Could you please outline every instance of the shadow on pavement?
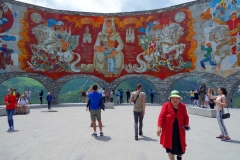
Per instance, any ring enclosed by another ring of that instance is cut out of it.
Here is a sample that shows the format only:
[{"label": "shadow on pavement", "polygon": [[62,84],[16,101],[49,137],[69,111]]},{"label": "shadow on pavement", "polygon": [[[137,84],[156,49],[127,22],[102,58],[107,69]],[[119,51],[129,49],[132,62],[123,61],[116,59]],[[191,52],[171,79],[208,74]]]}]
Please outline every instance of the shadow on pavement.
[{"label": "shadow on pavement", "polygon": [[5,131],[9,133],[19,132],[19,130],[15,130],[11,131]]},{"label": "shadow on pavement", "polygon": [[108,136],[99,136],[94,138],[97,140],[107,142],[111,140],[112,139]]},{"label": "shadow on pavement", "polygon": [[232,143],[240,144],[240,141],[238,140],[232,140],[227,142]]},{"label": "shadow on pavement", "polygon": [[[157,139],[153,139],[149,137],[142,135],[144,136],[140,136],[139,139],[139,140],[150,141],[159,141]],[[142,137],[142,138],[141,139],[141,137]]]}]

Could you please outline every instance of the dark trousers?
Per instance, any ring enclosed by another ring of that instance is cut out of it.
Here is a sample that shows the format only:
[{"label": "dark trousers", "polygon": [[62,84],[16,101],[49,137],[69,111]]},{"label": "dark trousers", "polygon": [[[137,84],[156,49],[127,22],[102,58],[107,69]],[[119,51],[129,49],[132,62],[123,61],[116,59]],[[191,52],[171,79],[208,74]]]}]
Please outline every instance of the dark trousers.
[{"label": "dark trousers", "polygon": [[51,102],[48,102],[48,109],[51,109]]},{"label": "dark trousers", "polygon": [[209,105],[211,109],[214,109],[215,103],[210,103],[210,101],[214,101],[212,100],[209,101]]},{"label": "dark trousers", "polygon": [[129,103],[130,96],[127,96],[127,103]]},{"label": "dark trousers", "polygon": [[40,101],[41,105],[42,103],[42,97],[39,97]]},{"label": "dark trousers", "polygon": [[106,101],[105,97],[102,97],[103,102],[105,103],[105,99]]},{"label": "dark trousers", "polygon": [[[137,133],[142,134],[143,121],[144,115],[143,116],[142,112],[139,112],[133,111],[134,115],[134,121],[135,135],[136,136],[139,134]],[[138,120],[139,122],[139,133],[138,130]]]},{"label": "dark trousers", "polygon": [[120,104],[123,103],[123,96],[120,96]]},{"label": "dark trousers", "polygon": [[154,97],[155,96],[150,96],[151,102],[152,103],[153,103]]},{"label": "dark trousers", "polygon": [[113,102],[113,98],[110,98],[110,102]]},{"label": "dark trousers", "polygon": [[7,114],[7,115],[9,127],[13,127],[14,125],[13,117],[15,110],[16,109],[8,109],[6,110]]}]

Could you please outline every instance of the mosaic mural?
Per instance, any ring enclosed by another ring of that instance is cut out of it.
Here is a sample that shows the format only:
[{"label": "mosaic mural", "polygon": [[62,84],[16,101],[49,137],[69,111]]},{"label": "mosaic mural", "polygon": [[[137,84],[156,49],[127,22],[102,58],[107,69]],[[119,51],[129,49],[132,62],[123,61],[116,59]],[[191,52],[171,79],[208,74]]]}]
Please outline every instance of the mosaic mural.
[{"label": "mosaic mural", "polygon": [[0,73],[11,72],[24,72],[39,73],[50,77],[56,79],[62,76],[73,74],[91,74],[110,82],[121,76],[129,74],[145,74],[158,77],[164,79],[170,76],[184,72],[197,71],[214,73],[225,77],[238,71],[240,64],[240,56],[238,53],[240,50],[240,11],[238,7],[239,2],[236,0],[213,0],[213,1],[197,5],[192,5],[183,8],[144,14],[144,13],[108,16],[106,15],[73,14],[65,12],[59,13],[53,13],[46,9],[30,7],[8,3],[0,2],[0,43],[2,43],[0,49]]}]

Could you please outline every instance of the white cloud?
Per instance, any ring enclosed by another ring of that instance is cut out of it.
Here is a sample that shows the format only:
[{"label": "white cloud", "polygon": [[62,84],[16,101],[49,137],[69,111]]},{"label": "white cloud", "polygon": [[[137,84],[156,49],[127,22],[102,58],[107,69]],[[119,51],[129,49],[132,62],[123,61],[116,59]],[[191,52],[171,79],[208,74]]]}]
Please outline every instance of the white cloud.
[{"label": "white cloud", "polygon": [[[69,1],[63,0],[19,0],[19,1],[45,7],[54,9],[67,10],[74,11],[91,12],[106,13],[127,12],[135,11],[148,10],[163,8],[179,4],[188,2],[193,0],[167,0],[167,3],[166,0],[83,0],[67,0]],[[164,1],[165,3],[162,2]]]}]

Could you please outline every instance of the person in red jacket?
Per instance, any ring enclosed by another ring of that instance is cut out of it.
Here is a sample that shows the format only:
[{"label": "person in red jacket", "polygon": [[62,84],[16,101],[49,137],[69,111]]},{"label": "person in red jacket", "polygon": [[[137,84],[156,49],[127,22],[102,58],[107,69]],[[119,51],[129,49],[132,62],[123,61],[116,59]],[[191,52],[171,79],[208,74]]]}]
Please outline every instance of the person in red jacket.
[{"label": "person in red jacket", "polygon": [[160,136],[160,144],[165,148],[170,160],[174,160],[174,155],[177,155],[177,160],[182,160],[182,155],[185,153],[186,149],[186,139],[185,130],[189,130],[190,129],[189,124],[189,117],[187,113],[186,105],[180,102],[182,99],[177,90],[173,90],[169,98],[169,102],[164,103],[161,110],[158,120],[158,124],[157,135]]},{"label": "person in red jacket", "polygon": [[12,94],[12,89],[8,89],[8,94],[5,98],[4,103],[6,105],[6,109],[8,120],[9,127],[8,131],[12,131],[14,130],[14,126],[13,115],[15,111],[17,104],[16,96]]}]

